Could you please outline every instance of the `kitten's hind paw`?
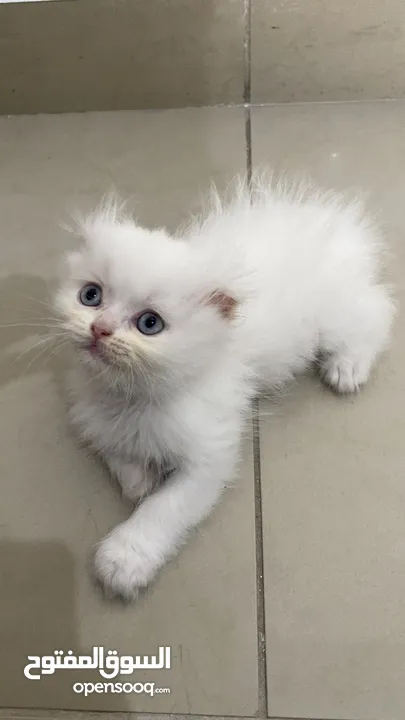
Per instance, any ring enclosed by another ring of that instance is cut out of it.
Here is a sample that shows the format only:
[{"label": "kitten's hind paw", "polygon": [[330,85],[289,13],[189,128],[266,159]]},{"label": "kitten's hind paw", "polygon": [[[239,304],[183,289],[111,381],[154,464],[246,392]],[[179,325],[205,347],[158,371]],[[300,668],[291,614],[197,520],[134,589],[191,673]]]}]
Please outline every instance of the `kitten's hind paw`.
[{"label": "kitten's hind paw", "polygon": [[321,362],[320,367],[320,376],[323,382],[338,393],[345,394],[357,392],[368,380],[370,372],[370,362],[363,359],[354,359],[349,357],[336,354],[337,355],[331,355]]}]

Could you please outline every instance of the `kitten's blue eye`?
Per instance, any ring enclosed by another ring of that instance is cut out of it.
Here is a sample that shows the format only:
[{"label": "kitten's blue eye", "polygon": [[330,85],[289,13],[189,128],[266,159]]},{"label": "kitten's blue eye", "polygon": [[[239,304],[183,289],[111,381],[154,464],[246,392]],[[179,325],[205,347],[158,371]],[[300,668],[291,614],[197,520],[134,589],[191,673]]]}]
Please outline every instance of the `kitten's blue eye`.
[{"label": "kitten's blue eye", "polygon": [[136,323],[137,328],[142,334],[147,335],[154,335],[159,333],[163,330],[165,326],[163,321],[161,317],[156,313],[151,311],[146,311],[137,318]]},{"label": "kitten's blue eye", "polygon": [[102,290],[100,286],[96,284],[92,283],[88,283],[80,290],[79,295],[79,299],[82,304],[86,306],[95,307],[101,306],[102,298]]}]

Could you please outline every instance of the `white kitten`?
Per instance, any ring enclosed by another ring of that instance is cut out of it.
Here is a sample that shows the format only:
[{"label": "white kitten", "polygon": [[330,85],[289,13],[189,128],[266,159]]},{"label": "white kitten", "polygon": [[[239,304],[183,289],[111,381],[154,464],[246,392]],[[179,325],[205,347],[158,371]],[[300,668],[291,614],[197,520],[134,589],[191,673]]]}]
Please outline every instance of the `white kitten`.
[{"label": "white kitten", "polygon": [[82,437],[102,455],[130,499],[141,502],[130,518],[112,531],[99,545],[95,558],[96,572],[103,583],[122,596],[133,597],[150,582],[169,557],[176,553],[192,528],[208,515],[235,472],[244,420],[253,396],[262,388],[278,386],[317,360],[322,380],[339,392],[354,392],[368,379],[372,365],[387,343],[393,316],[393,305],[388,292],[378,279],[381,254],[380,236],[358,202],[346,203],[336,195],[296,189],[291,191],[258,183],[252,195],[240,185],[231,202],[223,205],[215,195],[211,212],[175,238],[163,230],[149,231],[138,226],[112,201],[83,221],[80,231],[84,242],[80,251],[67,257],[68,274],[56,303],[77,350],[72,379],[72,418]]}]

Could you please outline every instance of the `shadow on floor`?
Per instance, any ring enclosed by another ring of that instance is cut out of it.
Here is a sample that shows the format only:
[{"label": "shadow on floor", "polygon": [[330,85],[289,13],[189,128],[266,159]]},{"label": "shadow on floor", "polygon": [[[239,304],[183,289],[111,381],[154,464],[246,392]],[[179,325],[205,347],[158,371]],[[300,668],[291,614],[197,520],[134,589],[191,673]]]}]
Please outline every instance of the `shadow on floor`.
[{"label": "shadow on floor", "polygon": [[[111,694],[93,694],[86,697],[72,690],[74,683],[93,683],[106,682],[96,670],[58,670],[54,674],[42,676],[40,680],[28,680],[24,674],[24,668],[28,661],[28,655],[40,656],[53,655],[55,650],[73,650],[74,655],[90,655],[92,648],[81,647],[76,606],[75,566],[73,557],[62,543],[47,541],[31,543],[19,541],[1,541],[0,546],[0,580],[1,584],[0,603],[0,630],[1,706],[8,707],[111,710],[112,699]],[[125,695],[114,694],[114,711],[128,709]],[[102,644],[99,638],[93,638],[94,645]]]}]

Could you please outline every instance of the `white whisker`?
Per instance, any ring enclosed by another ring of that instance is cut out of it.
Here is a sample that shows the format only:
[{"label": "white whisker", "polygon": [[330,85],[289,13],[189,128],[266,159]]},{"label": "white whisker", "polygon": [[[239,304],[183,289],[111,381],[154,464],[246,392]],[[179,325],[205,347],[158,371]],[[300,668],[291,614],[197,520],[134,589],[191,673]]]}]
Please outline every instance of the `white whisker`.
[{"label": "white whisker", "polygon": [[69,341],[63,341],[58,344],[49,355],[44,358],[42,363],[38,366],[38,371],[43,368],[50,359],[54,357],[65,347],[69,344]]},{"label": "white whisker", "polygon": [[54,328],[61,327],[62,323],[56,323],[56,322],[52,324],[39,322],[31,322],[27,323],[20,322],[16,323],[13,323],[0,325],[0,329],[14,328],[18,327],[33,328]]},{"label": "white whisker", "polygon": [[51,302],[52,301],[47,302],[31,296],[15,291],[15,294],[25,299],[36,302],[47,307],[49,309]]},{"label": "white whisker", "polygon": [[[52,347],[52,344],[44,344],[45,339],[52,340],[56,341],[57,348],[62,342],[62,337],[66,336],[64,335],[56,337],[54,336],[49,336],[49,338],[43,339],[39,341],[33,346],[29,348],[20,355],[17,359],[21,359],[27,352],[31,351],[40,345],[44,345],[40,350],[31,360],[28,364],[21,376],[22,379],[33,364],[45,353]],[[63,344],[68,344],[68,340],[64,341],[63,340]]]},{"label": "white whisker", "polygon": [[16,359],[15,358],[15,362],[18,362],[23,356],[32,351],[37,347],[45,343],[53,341],[57,338],[62,336],[66,334],[59,333],[55,338],[55,335],[48,335],[44,338],[42,338],[32,345],[31,345],[18,355]]}]

